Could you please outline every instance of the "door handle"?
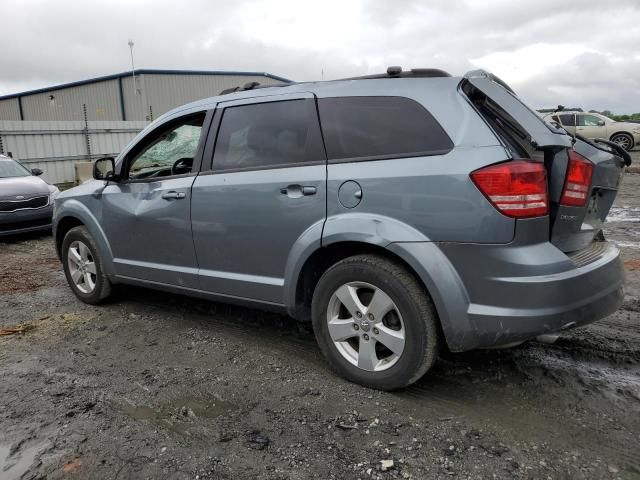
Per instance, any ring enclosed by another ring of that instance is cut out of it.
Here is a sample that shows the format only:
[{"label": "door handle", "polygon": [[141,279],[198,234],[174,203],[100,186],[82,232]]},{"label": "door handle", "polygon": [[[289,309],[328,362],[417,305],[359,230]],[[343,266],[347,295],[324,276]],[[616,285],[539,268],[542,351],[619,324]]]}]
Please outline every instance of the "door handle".
[{"label": "door handle", "polygon": [[317,187],[313,186],[302,186],[298,184],[289,185],[280,189],[281,194],[286,195],[291,198],[297,198],[302,196],[306,196],[315,195],[317,192]]},{"label": "door handle", "polygon": [[183,192],[170,191],[163,194],[162,193],[162,198],[165,199],[182,199],[186,197],[186,194]]}]

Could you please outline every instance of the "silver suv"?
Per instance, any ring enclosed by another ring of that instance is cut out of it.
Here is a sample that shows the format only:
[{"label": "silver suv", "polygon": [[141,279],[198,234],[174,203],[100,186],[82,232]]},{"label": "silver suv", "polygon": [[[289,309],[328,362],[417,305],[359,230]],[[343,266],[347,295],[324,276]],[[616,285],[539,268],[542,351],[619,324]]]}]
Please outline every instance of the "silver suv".
[{"label": "silver suv", "polygon": [[564,111],[557,113],[548,114],[543,117],[546,121],[552,121],[560,124],[572,135],[579,135],[591,139],[607,139],[618,144],[626,150],[629,151],[640,143],[640,124],[631,122],[618,122],[598,113],[590,113],[570,111]]},{"label": "silver suv", "polygon": [[69,285],[80,300],[94,305],[108,298],[113,284],[131,284],[276,311],[312,324],[320,347],[332,367],[348,379],[377,389],[396,389],[415,382],[433,365],[440,349],[459,351],[512,344],[591,322],[616,311],[623,298],[623,271],[618,249],[604,240],[600,229],[616,195],[628,156],[619,147],[574,140],[562,130],[548,125],[518,99],[502,81],[482,71],[455,78],[439,70],[390,68],[386,74],[343,80],[259,88],[254,84],[176,109],[149,125],[116,159],[106,158],[95,163],[94,180],[60,194],[55,203],[55,240]]}]

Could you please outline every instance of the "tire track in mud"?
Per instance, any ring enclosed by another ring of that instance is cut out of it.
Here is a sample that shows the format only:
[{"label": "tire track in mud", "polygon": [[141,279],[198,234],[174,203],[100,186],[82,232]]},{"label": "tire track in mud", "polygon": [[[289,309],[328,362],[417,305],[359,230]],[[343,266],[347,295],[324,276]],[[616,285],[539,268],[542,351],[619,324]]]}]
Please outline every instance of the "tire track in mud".
[{"label": "tire track in mud", "polygon": [[[402,391],[391,393],[387,401],[394,403],[394,408],[406,408],[419,416],[436,421],[463,420],[480,427],[500,431],[511,436],[518,442],[534,441],[555,443],[559,449],[565,449],[579,437],[582,450],[586,446],[592,452],[630,471],[640,472],[640,453],[633,442],[595,441],[592,435],[584,436],[582,428],[571,416],[555,410],[554,401],[542,402],[551,397],[546,391],[565,397],[575,395],[577,401],[581,398],[580,388],[587,388],[604,400],[610,393],[626,405],[634,400],[627,393],[640,385],[640,367],[620,368],[627,358],[639,358],[640,335],[627,346],[615,341],[624,333],[629,333],[630,323],[614,315],[587,328],[587,335],[564,338],[556,345],[532,346],[506,354],[493,355],[480,353],[481,361],[475,361],[476,353],[455,355],[453,364],[444,361],[418,383]],[[182,306],[182,299],[169,304],[146,298],[135,303],[146,307],[145,315],[151,308],[166,316],[168,312],[184,316],[191,328],[209,330],[249,348],[259,345],[283,358],[287,356],[316,368],[323,368],[324,363],[311,333],[301,332],[296,323],[275,315],[249,310],[204,302]],[[632,324],[634,334],[640,327]],[[640,400],[639,389],[635,401]]]},{"label": "tire track in mud", "polygon": [[[634,433],[640,426],[625,426],[627,442],[606,441],[610,432],[602,432],[602,436],[585,435],[579,419],[574,417],[561,405],[556,405],[555,394],[561,394],[566,397],[574,395],[578,404],[583,396],[579,389],[587,388],[591,394],[602,396],[602,402],[612,395],[625,404],[620,409],[635,405],[635,410],[640,414],[640,366],[622,372],[617,364],[598,364],[576,360],[553,348],[549,350],[535,346],[521,351],[499,365],[487,364],[484,379],[480,371],[481,365],[474,365],[469,373],[451,377],[448,370],[441,368],[398,395],[412,407],[417,414],[438,420],[462,418],[483,428],[497,428],[521,442],[540,441],[555,444],[559,450],[566,449],[579,439],[581,450],[585,447],[601,457],[630,471],[640,473],[640,453]],[[636,395],[630,397],[630,390]]]}]

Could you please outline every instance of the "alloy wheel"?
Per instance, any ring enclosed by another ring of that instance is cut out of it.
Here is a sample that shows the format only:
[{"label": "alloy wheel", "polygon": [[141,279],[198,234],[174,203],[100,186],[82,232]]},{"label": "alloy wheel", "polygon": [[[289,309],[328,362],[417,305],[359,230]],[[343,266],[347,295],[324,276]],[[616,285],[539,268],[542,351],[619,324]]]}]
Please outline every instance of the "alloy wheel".
[{"label": "alloy wheel", "polygon": [[76,240],[70,244],[67,257],[68,266],[71,279],[77,289],[84,294],[91,294],[95,288],[97,279],[96,264],[90,250],[83,242]]},{"label": "alloy wheel", "polygon": [[613,142],[619,145],[626,150],[629,150],[631,147],[631,142],[630,138],[626,135],[617,135],[612,138]]},{"label": "alloy wheel", "polygon": [[399,359],[405,347],[405,329],[403,320],[397,306],[387,293],[372,284],[361,282],[349,282],[339,287],[331,296],[327,312],[328,332],[338,352],[350,363],[364,370],[376,372],[385,370],[393,366]]}]

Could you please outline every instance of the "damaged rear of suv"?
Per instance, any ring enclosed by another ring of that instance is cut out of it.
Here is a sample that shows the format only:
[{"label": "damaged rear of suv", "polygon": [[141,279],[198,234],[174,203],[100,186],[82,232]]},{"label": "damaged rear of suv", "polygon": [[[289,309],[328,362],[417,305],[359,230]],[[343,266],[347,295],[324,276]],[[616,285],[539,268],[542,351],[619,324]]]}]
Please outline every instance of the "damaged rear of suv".
[{"label": "damaged rear of suv", "polygon": [[592,322],[616,311],[623,298],[623,271],[618,249],[603,238],[602,225],[615,198],[629,156],[617,145],[574,138],[539,119],[501,80],[481,70],[457,78],[439,70],[390,68],[386,74],[341,80],[257,88],[255,83],[176,109],[154,122],[116,158],[99,161],[94,172],[95,180],[65,192],[56,200],[55,240],[71,289],[85,303],[99,303],[108,297],[113,283],[138,285],[286,313],[302,322],[311,322],[320,347],[332,367],[348,379],[377,389],[396,389],[415,382],[432,366],[441,348],[459,351],[507,345]]}]

